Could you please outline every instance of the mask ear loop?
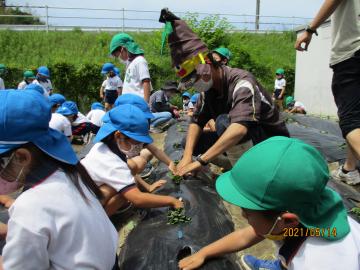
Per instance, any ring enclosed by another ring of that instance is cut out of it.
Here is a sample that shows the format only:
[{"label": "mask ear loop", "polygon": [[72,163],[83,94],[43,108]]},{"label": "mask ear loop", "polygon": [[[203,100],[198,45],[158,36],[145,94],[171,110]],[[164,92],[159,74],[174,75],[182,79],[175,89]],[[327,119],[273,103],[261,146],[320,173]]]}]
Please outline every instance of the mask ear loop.
[{"label": "mask ear loop", "polygon": [[24,184],[19,181],[22,174],[23,174],[24,166],[23,166],[20,171],[17,177],[16,177],[15,181],[20,183],[22,184]]},{"label": "mask ear loop", "polygon": [[275,222],[269,231],[266,235],[270,235],[272,233],[276,226],[279,221],[283,219],[279,216],[275,219],[277,220]]}]

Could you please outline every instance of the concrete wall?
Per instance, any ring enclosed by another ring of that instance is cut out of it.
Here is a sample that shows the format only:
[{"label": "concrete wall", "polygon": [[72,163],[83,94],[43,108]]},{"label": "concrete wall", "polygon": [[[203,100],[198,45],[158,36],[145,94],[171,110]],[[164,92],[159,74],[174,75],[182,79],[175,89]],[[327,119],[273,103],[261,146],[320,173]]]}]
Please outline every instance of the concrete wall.
[{"label": "concrete wall", "polygon": [[[337,117],[337,109],[333,97],[331,89],[332,70],[329,66],[329,62],[331,45],[331,29],[330,24],[328,21],[318,29],[319,36],[314,35],[307,52],[296,52],[295,90],[295,99],[303,102],[309,114],[313,114],[325,116]],[[298,36],[304,31],[300,29],[297,33]]]}]

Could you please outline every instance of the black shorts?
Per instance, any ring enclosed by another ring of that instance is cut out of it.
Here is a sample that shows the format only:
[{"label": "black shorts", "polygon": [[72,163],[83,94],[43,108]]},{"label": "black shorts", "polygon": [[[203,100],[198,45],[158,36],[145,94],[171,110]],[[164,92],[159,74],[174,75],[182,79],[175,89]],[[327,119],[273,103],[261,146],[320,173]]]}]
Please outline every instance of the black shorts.
[{"label": "black shorts", "polygon": [[115,102],[118,96],[118,92],[115,90],[105,90],[105,100],[104,98],[105,103],[107,103],[111,105],[113,105]]},{"label": "black shorts", "polygon": [[360,127],[360,51],[357,51],[353,57],[349,59],[332,66],[334,72],[332,82],[332,90],[334,97],[338,110],[339,123],[342,133],[343,137],[346,138],[347,134],[356,129]]},{"label": "black shorts", "polygon": [[280,98],[279,97],[280,93],[281,95],[282,89],[275,89],[274,94],[275,99],[280,100],[284,99],[282,98],[284,97]]}]

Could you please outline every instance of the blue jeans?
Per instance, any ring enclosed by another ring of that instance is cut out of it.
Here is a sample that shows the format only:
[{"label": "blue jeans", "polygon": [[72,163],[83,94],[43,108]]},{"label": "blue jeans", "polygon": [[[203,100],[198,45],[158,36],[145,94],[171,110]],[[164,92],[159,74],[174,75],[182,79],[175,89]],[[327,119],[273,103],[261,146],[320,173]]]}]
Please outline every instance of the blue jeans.
[{"label": "blue jeans", "polygon": [[155,118],[151,119],[150,126],[152,127],[156,127],[172,119],[172,114],[169,112],[157,112],[155,113],[151,113],[155,116],[153,117]]}]

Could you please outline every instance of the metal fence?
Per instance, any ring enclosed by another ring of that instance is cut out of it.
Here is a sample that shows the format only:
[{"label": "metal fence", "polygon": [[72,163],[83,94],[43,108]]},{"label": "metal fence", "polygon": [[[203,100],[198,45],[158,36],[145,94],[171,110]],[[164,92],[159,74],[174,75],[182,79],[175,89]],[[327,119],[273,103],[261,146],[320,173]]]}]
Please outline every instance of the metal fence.
[{"label": "metal fence", "polygon": [[[159,11],[144,10],[116,9],[75,8],[65,7],[39,6],[6,6],[13,8],[18,8],[22,11],[28,12],[34,15],[0,15],[0,20],[3,18],[27,18],[32,17],[40,20],[42,24],[34,25],[0,24],[0,29],[25,30],[59,30],[63,31],[76,29],[80,29],[84,31],[149,31],[161,29],[164,26],[158,22]],[[307,24],[310,18],[298,17],[270,16],[259,16],[259,30],[255,30],[257,15],[239,14],[233,14],[199,13],[195,12],[197,19],[201,20],[206,17],[216,15],[220,18],[225,18],[232,26],[234,31],[258,31],[262,32],[271,31],[291,31],[300,26]],[[182,17],[191,13],[175,11],[174,13]]]}]

